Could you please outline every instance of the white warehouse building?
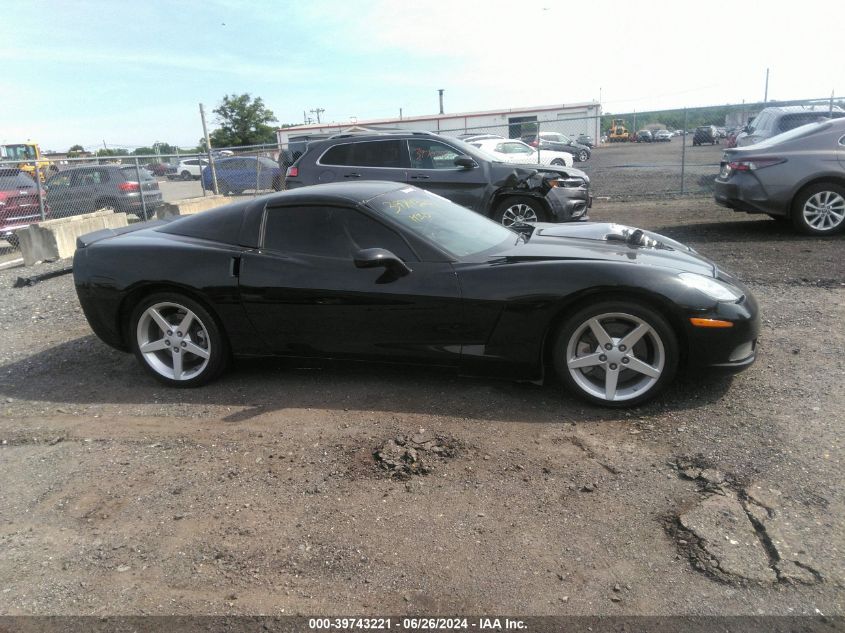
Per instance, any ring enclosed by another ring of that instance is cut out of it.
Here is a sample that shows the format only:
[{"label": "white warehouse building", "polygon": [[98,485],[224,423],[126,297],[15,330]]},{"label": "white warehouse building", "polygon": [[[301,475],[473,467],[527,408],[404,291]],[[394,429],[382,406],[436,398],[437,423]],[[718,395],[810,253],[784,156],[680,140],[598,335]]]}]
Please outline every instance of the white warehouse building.
[{"label": "white warehouse building", "polygon": [[277,129],[278,143],[285,145],[291,141],[303,138],[343,133],[384,129],[404,129],[429,131],[449,136],[474,133],[496,134],[508,138],[519,138],[523,133],[523,126],[532,133],[538,125],[540,132],[558,132],[576,137],[580,134],[590,135],[597,142],[601,135],[600,128],[601,106],[597,101],[572,104],[565,104],[487,111],[382,119],[311,124]]}]

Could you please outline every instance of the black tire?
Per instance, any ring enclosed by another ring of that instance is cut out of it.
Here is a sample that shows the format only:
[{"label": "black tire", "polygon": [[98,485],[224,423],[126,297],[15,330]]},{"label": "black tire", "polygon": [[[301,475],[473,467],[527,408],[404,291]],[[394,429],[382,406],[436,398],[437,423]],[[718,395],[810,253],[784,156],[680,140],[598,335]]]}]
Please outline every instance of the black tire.
[{"label": "black tire", "polygon": [[[662,315],[647,305],[633,300],[621,299],[590,303],[573,314],[558,330],[553,340],[553,363],[559,378],[570,392],[592,403],[609,407],[633,407],[655,398],[674,378],[678,369],[679,351],[677,335]],[[646,334],[636,341],[631,349],[622,349],[621,341],[641,323],[647,326]],[[599,339],[589,324],[592,319],[599,320],[612,348],[607,350],[599,344]],[[569,362],[579,359],[590,360],[588,356],[594,356],[595,362],[581,367],[570,367]],[[611,381],[607,380],[614,373],[617,381],[611,393]],[[642,373],[631,368],[636,364],[651,374]]]},{"label": "black tire", "polygon": [[[820,182],[802,189],[794,198],[791,210],[791,217],[793,225],[799,232],[809,235],[820,236],[833,235],[841,232],[845,227],[845,187],[831,182]],[[825,217],[824,209],[829,209]],[[813,206],[820,211],[813,211]]]},{"label": "black tire", "polygon": [[233,191],[232,190],[228,183],[224,180],[218,178],[218,189],[219,193],[225,195]]},{"label": "black tire", "polygon": [[588,160],[590,156],[589,157],[589,153],[585,150],[581,150],[577,155],[576,157],[578,162],[584,162]]},{"label": "black tire", "polygon": [[182,180],[183,180],[187,181],[192,179],[192,177],[191,173],[187,170],[183,170],[180,175]]},{"label": "black tire", "polygon": [[[547,213],[542,203],[536,199],[524,196],[516,196],[503,199],[496,207],[494,212],[493,219],[504,226],[509,227],[519,224],[518,218],[522,217],[522,222],[543,222],[547,221]],[[529,219],[532,213],[534,219]]]},{"label": "black tire", "polygon": [[[228,366],[230,355],[228,343],[215,319],[203,305],[189,297],[176,292],[164,292],[146,296],[134,307],[128,324],[127,339],[132,350],[142,367],[158,381],[168,386],[184,388],[201,386],[217,378]],[[166,332],[156,319],[149,315],[148,310],[154,307],[159,315],[170,325]],[[185,333],[178,329],[180,322],[183,324],[189,310],[194,315]],[[146,344],[165,343],[166,347],[141,351],[142,340],[146,340]],[[182,374],[177,374],[176,356],[178,352],[185,361],[179,361]],[[199,352],[205,352],[208,357],[202,357]]]},{"label": "black tire", "polygon": [[566,162],[560,159],[554,159],[551,164],[554,166],[566,166]]}]

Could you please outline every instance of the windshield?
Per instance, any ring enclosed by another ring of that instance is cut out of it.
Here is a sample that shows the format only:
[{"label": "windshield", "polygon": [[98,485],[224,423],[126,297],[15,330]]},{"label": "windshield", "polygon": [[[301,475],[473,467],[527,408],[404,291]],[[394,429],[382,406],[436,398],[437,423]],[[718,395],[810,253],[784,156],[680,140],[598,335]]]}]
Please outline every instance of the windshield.
[{"label": "windshield", "polygon": [[757,149],[762,148],[766,148],[788,141],[813,134],[820,131],[825,130],[831,127],[832,123],[829,121],[815,122],[798,127],[786,132],[768,138],[753,145],[747,147],[753,147]]},{"label": "windshield", "polygon": [[520,238],[518,234],[477,213],[430,192],[409,187],[383,194],[368,201],[368,206],[379,215],[397,222],[410,232],[439,246],[457,258],[478,254],[503,244],[514,245]]},{"label": "windshield", "polygon": [[32,160],[36,158],[35,150],[34,146],[23,144],[5,145],[5,154],[7,158],[17,160]]}]

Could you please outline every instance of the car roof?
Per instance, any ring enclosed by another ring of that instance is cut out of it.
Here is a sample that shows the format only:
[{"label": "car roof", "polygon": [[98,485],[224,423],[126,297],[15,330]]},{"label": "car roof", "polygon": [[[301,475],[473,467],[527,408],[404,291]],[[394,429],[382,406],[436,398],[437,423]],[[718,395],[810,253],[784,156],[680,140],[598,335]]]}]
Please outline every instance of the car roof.
[{"label": "car roof", "polygon": [[386,181],[361,181],[319,184],[271,194],[245,201],[239,201],[197,214],[180,217],[154,230],[166,233],[252,247],[258,247],[257,239],[265,207],[275,207],[298,203],[312,205],[345,203],[361,204],[378,196],[389,192],[407,188],[409,184]]},{"label": "car roof", "polygon": [[[760,113],[761,114],[765,112],[774,113],[799,113],[803,112],[821,114],[831,111],[831,106],[827,104],[814,104],[808,106],[802,105],[780,106],[770,106],[763,109]],[[839,106],[832,106],[832,112],[845,112]]]}]

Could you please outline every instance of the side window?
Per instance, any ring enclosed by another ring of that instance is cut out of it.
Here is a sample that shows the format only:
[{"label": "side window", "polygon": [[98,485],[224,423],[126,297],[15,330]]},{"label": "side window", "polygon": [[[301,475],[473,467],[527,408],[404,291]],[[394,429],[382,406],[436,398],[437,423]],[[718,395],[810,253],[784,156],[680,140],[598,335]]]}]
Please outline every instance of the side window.
[{"label": "side window", "polygon": [[356,251],[367,248],[385,248],[407,262],[417,260],[403,239],[396,233],[375,220],[353,209],[342,207],[292,207],[268,208],[264,232],[264,248],[276,251],[351,260]]},{"label": "side window", "polygon": [[60,174],[50,179],[46,184],[50,187],[59,188],[69,187],[71,183],[71,179],[69,174]]},{"label": "side window", "polygon": [[94,184],[102,184],[107,182],[110,180],[108,171],[104,169],[97,169],[92,172],[92,177]]},{"label": "side window", "polygon": [[334,146],[327,150],[318,161],[323,165],[344,166],[352,165],[352,144],[348,143]]},{"label": "side window", "polygon": [[385,140],[383,141],[371,141],[356,143],[353,145],[354,149],[354,165],[366,167],[398,168],[402,166],[401,161],[401,154],[403,141],[397,140]]},{"label": "side window", "polygon": [[436,140],[422,139],[412,139],[408,141],[410,153],[411,167],[417,169],[455,169],[454,159],[460,154],[449,146]]}]

